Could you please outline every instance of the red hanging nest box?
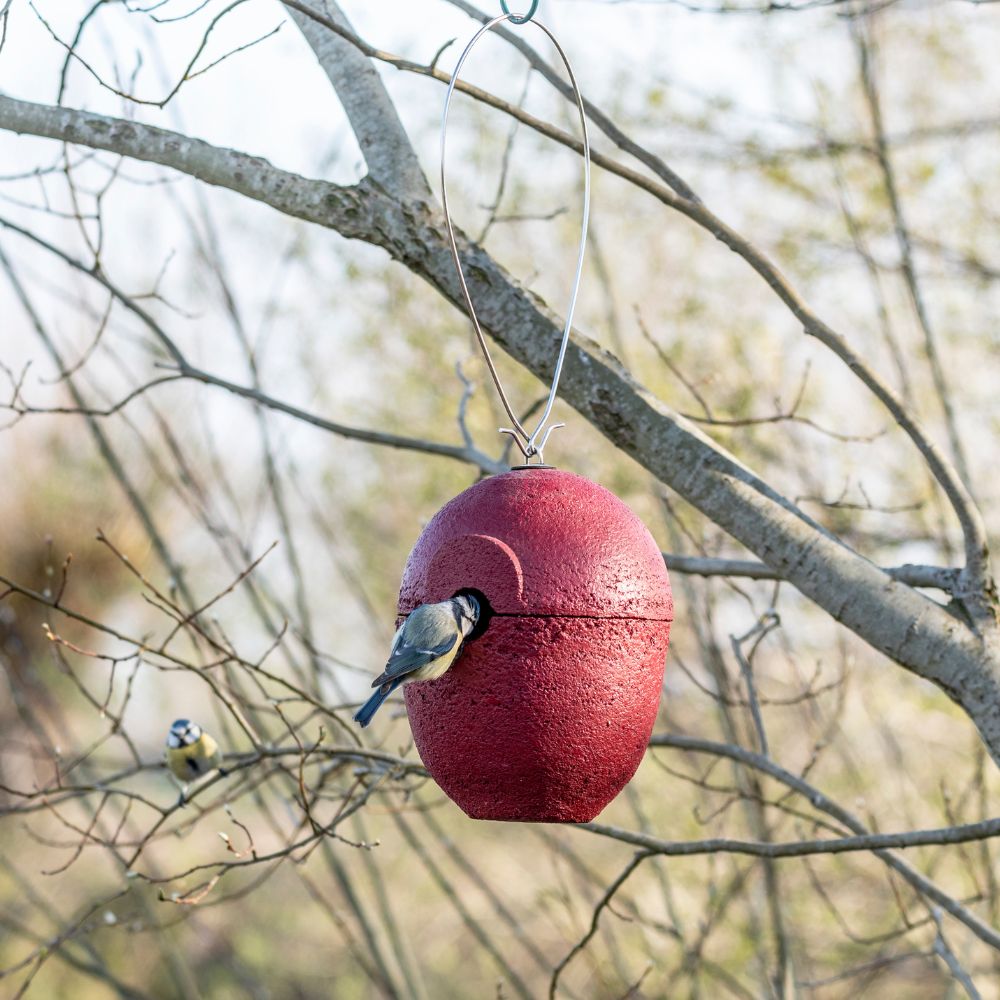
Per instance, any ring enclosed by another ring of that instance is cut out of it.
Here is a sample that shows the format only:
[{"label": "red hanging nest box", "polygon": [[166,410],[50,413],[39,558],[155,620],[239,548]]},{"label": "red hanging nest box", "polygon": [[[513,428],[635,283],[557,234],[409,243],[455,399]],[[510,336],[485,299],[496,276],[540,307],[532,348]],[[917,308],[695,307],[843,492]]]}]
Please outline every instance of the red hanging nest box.
[{"label": "red hanging nest box", "polygon": [[452,668],[440,679],[406,685],[405,698],[416,746],[425,766],[446,794],[474,819],[580,823],[594,818],[629,781],[642,759],[657,713],[673,609],[669,579],[659,548],[641,521],[615,495],[585,478],[555,469],[532,467],[484,479],[445,505],[426,526],[407,562],[400,591],[399,613],[402,617],[423,603],[445,600],[464,590],[478,591],[489,603],[485,629],[471,637]]}]

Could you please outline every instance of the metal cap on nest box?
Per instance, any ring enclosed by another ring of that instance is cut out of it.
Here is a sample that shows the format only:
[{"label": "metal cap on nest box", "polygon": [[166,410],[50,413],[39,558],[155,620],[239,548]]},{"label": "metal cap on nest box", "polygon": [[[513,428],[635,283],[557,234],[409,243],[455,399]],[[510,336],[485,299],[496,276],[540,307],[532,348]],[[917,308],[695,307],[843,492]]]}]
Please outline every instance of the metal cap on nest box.
[{"label": "metal cap on nest box", "polygon": [[669,580],[659,548],[641,521],[612,493],[585,478],[558,470],[538,467],[484,479],[449,502],[429,523],[409,556],[400,592],[399,613],[404,616],[420,604],[444,600],[464,590],[485,597],[486,627],[471,637],[452,669],[438,680],[412,683],[405,688],[407,709],[419,755],[438,784],[470,817],[482,819],[580,823],[594,818],[629,781],[641,760],[656,717],[673,610]]}]

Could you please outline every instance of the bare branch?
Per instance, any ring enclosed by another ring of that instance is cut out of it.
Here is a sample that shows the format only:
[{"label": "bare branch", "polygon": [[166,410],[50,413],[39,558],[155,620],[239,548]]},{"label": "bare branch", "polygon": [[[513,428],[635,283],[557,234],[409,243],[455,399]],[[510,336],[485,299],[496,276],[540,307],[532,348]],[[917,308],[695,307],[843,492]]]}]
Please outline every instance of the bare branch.
[{"label": "bare branch", "polygon": [[970,1000],[982,1000],[981,995],[975,985],[969,973],[963,966],[946,940],[944,934],[940,912],[937,907],[931,907],[932,917],[937,927],[937,933],[934,944],[934,953],[940,956],[947,966],[955,979],[960,983]]},{"label": "bare branch", "polygon": [[924,344],[935,387],[944,415],[946,428],[951,449],[957,467],[967,488],[971,490],[972,482],[964,447],[959,433],[950,390],[942,365],[937,340],[917,275],[910,232],[904,214],[892,161],[887,142],[874,60],[875,54],[869,35],[871,23],[863,18],[853,18],[849,22],[858,52],[863,86],[874,133],[876,155],[881,170],[901,259],[901,267],[912,305],[924,337]]},{"label": "bare branch", "polygon": [[166,349],[174,363],[161,365],[175,373],[154,379],[131,391],[115,403],[103,408],[85,407],[79,399],[75,407],[31,407],[21,401],[20,383],[15,384],[12,402],[0,406],[20,415],[32,413],[75,413],[94,417],[109,416],[120,411],[131,402],[157,386],[187,379],[218,387],[256,403],[342,437],[379,445],[451,458],[468,463],[489,474],[503,471],[505,467],[474,447],[468,438],[463,446],[456,446],[384,432],[362,429],[331,421],[275,399],[253,387],[243,386],[204,371],[190,364],[172,339],[155,320],[131,298],[100,274],[36,235],[0,217],[0,225],[17,233],[57,256],[70,266],[101,283],[113,297],[144,322]]},{"label": "bare branch", "polygon": [[[650,741],[650,747],[660,746],[723,757],[742,763],[770,776],[806,798],[813,807],[833,817],[846,828],[862,838],[870,833],[860,820],[803,779],[765,757],[741,747],[687,736],[670,734],[654,734]],[[966,926],[983,941],[995,949],[1000,950],[1000,932],[982,920],[943,891],[932,881],[891,851],[876,850],[875,854],[896,871],[916,889]],[[959,829],[952,825],[951,830]]]},{"label": "bare branch", "polygon": [[384,188],[400,197],[426,201],[430,199],[431,193],[412,145],[381,79],[365,53],[331,26],[336,25],[353,37],[350,24],[335,0],[321,0],[326,12],[313,11],[304,4],[285,3],[335,89],[345,109],[366,161],[371,178]]},{"label": "bare branch", "polygon": [[[606,353],[578,333],[569,343],[561,395],[619,447],[744,544],[824,609],[875,647],[919,675],[938,684],[970,713],[994,757],[1000,761],[1000,666],[992,663],[993,650],[946,610],[899,583],[844,546],[738,462],[641,387]],[[346,236],[376,243],[429,281],[454,304],[461,299],[441,220],[428,206],[401,206],[369,183],[344,188],[281,171],[264,161],[162,130],[65,109],[48,108],[0,96],[0,127],[113,149],[133,157],[169,165],[273,205],[281,211],[330,226]],[[473,274],[483,324],[502,347],[541,378],[549,378],[561,327],[540,302],[524,294],[486,253],[462,240],[460,248],[468,274]],[[963,599],[983,602],[991,619],[990,591],[973,586],[989,566],[982,519],[947,462],[914,425],[910,425],[933,472],[946,483],[964,525],[968,561],[960,590]],[[874,378],[832,330],[816,328],[867,382]],[[765,271],[773,266],[719,222],[715,230],[720,239],[741,249]],[[775,271],[775,290],[815,323]],[[685,215],[705,217],[704,207],[683,203]],[[910,420],[905,410],[897,410],[901,424]]]},{"label": "bare branch", "polygon": [[[703,557],[664,553],[664,559],[668,569],[676,572],[707,577],[717,576],[738,577],[759,580],[779,580],[785,578],[766,564],[749,560]],[[909,564],[883,568],[883,572],[892,579],[912,587],[931,588],[951,592],[958,586],[961,573],[961,569]]]},{"label": "bare branch", "polygon": [[[698,224],[739,255],[754,269],[802,324],[806,333],[816,338],[840,358],[885,407],[922,454],[935,479],[939,482],[958,518],[965,541],[966,563],[963,596],[971,614],[986,627],[995,626],[987,537],[981,515],[961,478],[892,388],[858,356],[845,339],[811,311],[775,264],[748,240],[736,232],[702,204],[687,185],[664,164],[618,132],[619,143],[669,184],[671,191],[594,153],[593,162],[614,171]],[[446,80],[447,75],[382,52],[294,0],[284,0],[285,5],[308,14],[357,45],[365,54],[403,69]],[[579,152],[579,141],[474,88],[459,86],[460,90],[494,106],[502,106],[506,113]],[[535,55],[531,64],[565,94],[566,85]],[[586,104],[588,116],[614,128],[592,105]],[[523,51],[530,49],[508,31],[508,40]],[[470,6],[467,12],[482,19],[483,14]]]},{"label": "bare branch", "polygon": [[549,984],[548,995],[551,1000],[555,998],[560,976],[576,954],[583,950],[596,933],[601,913],[609,906],[615,894],[646,859],[652,856],[652,852],[640,850],[618,876],[612,881],[594,909],[590,926],[586,934],[554,968]]}]

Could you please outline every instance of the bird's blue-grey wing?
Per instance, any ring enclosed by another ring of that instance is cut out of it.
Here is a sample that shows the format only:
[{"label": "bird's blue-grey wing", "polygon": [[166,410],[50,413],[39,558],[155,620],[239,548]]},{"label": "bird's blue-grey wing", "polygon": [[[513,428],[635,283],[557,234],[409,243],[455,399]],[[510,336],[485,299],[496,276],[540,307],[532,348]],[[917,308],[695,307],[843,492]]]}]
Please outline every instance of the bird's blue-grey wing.
[{"label": "bird's blue-grey wing", "polygon": [[374,688],[395,680],[432,662],[451,650],[459,639],[458,629],[448,621],[426,613],[422,605],[411,614],[410,628],[401,627],[396,636],[389,659],[383,672],[373,683]]},{"label": "bird's blue-grey wing", "polygon": [[453,648],[459,637],[455,634],[445,641],[429,648],[419,648],[401,644],[389,660],[384,671],[373,683],[374,688],[398,679],[428,664],[442,656]]}]

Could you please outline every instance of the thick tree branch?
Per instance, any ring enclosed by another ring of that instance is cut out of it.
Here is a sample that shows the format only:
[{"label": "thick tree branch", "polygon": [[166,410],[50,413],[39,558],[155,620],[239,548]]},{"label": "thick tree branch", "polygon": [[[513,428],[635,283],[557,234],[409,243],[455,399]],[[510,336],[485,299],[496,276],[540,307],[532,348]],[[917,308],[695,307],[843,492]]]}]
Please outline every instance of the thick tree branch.
[{"label": "thick tree branch", "polygon": [[350,25],[339,6],[332,0],[315,0],[317,8],[322,8],[324,23],[289,4],[291,16],[312,49],[342,103],[366,161],[370,177],[385,189],[402,198],[426,200],[432,196],[411,143],[380,77],[371,60],[341,34],[330,29],[329,24],[337,24],[350,34]]},{"label": "thick tree branch", "polygon": [[[888,410],[892,417],[917,448],[955,511],[963,533],[966,563],[960,590],[967,612],[988,629],[995,627],[994,586],[990,572],[988,544],[983,519],[962,478],[915,418],[902,398],[854,352],[845,338],[813,313],[774,263],[764,253],[720,219],[697,199],[690,187],[667,166],[617,129],[606,114],[589,104],[588,115],[621,148],[636,157],[667,183],[661,184],[594,151],[592,162],[609,170],[688,217],[745,260],[768,285],[802,325],[806,334],[817,339],[837,356]],[[316,20],[357,47],[361,54],[404,70],[448,82],[449,76],[432,65],[424,66],[375,48],[347,29],[298,0],[283,0],[286,6]],[[581,145],[577,139],[462,81],[456,89],[501,110],[539,132],[580,153]],[[544,61],[525,44],[516,45],[540,73]],[[550,66],[543,76],[565,95],[567,90]],[[512,41],[518,41],[509,31],[503,36]]]},{"label": "thick tree branch", "polygon": [[[1000,654],[994,629],[977,635],[947,610],[899,582],[837,540],[702,433],[633,380],[615,359],[588,338],[576,333],[567,353],[560,395],[615,444],[744,545],[816,603],[874,647],[918,675],[939,685],[973,717],[995,761],[1000,762]],[[440,213],[428,204],[400,203],[368,180],[347,188],[281,171],[265,161],[160,129],[67,109],[51,108],[0,96],[0,128],[78,143],[165,165],[271,205],[280,211],[330,227],[345,236],[378,245],[457,305],[461,296]],[[518,286],[485,251],[460,238],[460,250],[483,325],[505,350],[543,380],[550,378],[562,327],[539,299]],[[925,442],[928,460],[957,491],[958,508],[966,511],[967,545],[983,530],[981,520],[955,473],[933,445]],[[829,331],[867,381],[871,377],[838,336]],[[984,535],[976,566],[983,572],[987,557]],[[685,203],[692,212],[702,207]]]},{"label": "thick tree branch", "polygon": [[350,234],[350,218],[358,212],[361,189],[315,180],[308,181],[296,174],[276,168],[265,159],[221,147],[165,129],[68,108],[50,106],[21,101],[0,94],[0,128],[17,133],[45,137],[81,145],[172,168],[212,185],[223,187],[271,206],[286,214],[334,228],[346,235],[363,238],[362,229]]}]

